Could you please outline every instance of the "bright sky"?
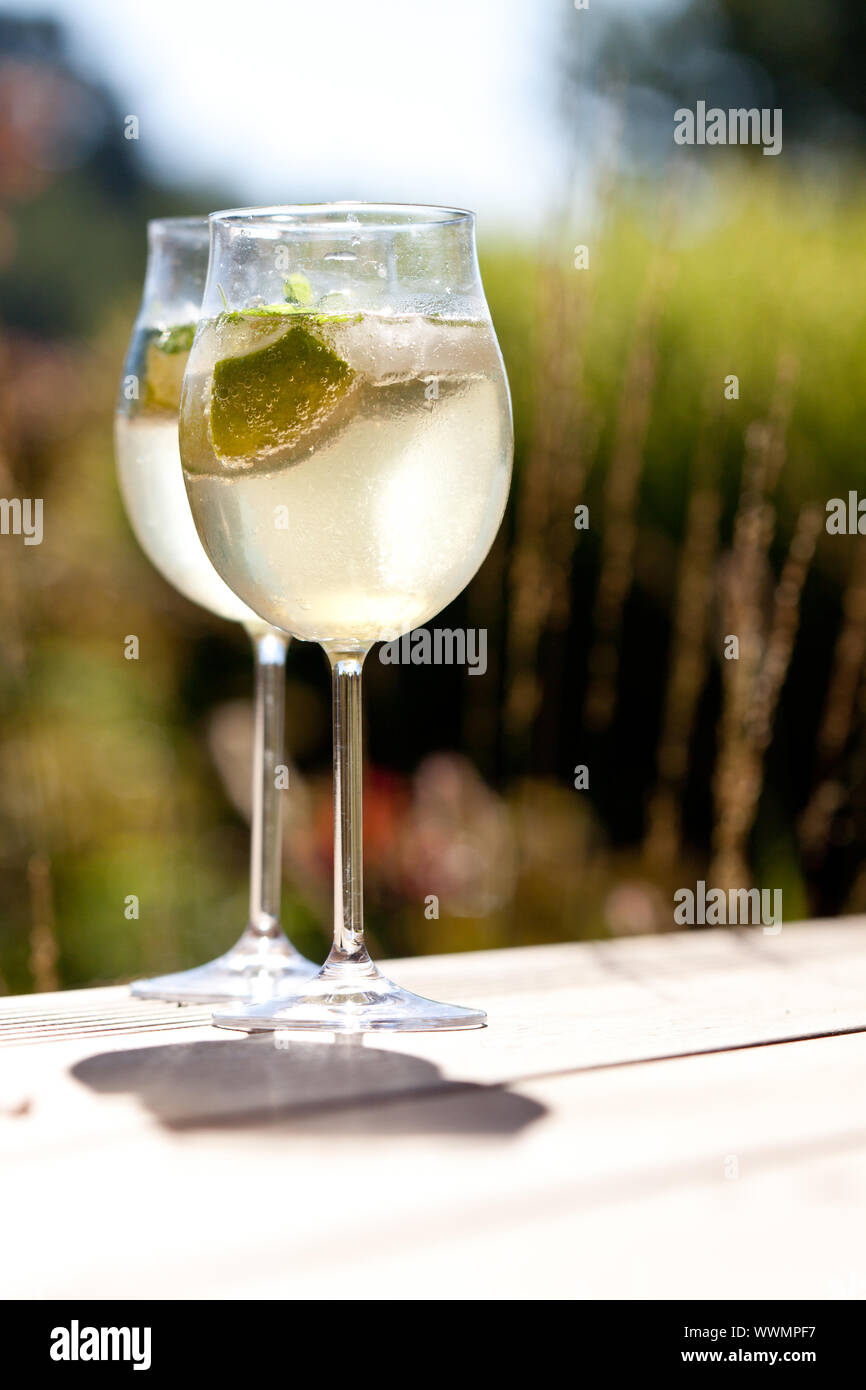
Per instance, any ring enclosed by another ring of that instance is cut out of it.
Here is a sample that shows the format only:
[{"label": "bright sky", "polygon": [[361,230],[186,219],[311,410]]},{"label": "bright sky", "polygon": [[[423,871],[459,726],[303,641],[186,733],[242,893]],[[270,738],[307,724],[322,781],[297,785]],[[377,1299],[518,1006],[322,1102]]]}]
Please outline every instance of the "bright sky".
[{"label": "bright sky", "polygon": [[[487,222],[536,223],[555,183],[561,137],[552,112],[556,39],[564,0],[247,0],[230,4],[224,0],[19,0],[16,9],[53,14],[67,23],[74,55],[113,86],[124,112],[140,117],[142,155],[163,172],[181,181],[192,176],[232,183],[250,203],[285,202],[319,197],[450,203],[474,208]],[[573,13],[573,23],[587,23],[588,14]]]}]

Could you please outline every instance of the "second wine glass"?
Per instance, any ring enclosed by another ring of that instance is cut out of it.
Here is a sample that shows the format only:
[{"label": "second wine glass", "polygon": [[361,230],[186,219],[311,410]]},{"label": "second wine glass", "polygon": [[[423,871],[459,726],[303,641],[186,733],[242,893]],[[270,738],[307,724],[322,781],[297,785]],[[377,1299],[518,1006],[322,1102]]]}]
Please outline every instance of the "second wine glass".
[{"label": "second wine glass", "polygon": [[252,642],[255,664],[255,700],[249,921],[239,941],[225,954],[201,967],[132,983],[133,995],[184,1003],[263,999],[310,975],[316,968],[293,947],[280,926],[281,856],[279,767],[283,764],[286,634],[265,622],[234,594],[213,568],[198,536],[185,493],[177,439],[178,407],[183,374],[198,318],[208,258],[208,222],[201,217],[159,219],[148,223],[148,259],[143,296],[124,367],[115,419],[115,442],[119,482],[129,520],[144,552],[167,581],[187,598],[219,616],[243,624]]}]

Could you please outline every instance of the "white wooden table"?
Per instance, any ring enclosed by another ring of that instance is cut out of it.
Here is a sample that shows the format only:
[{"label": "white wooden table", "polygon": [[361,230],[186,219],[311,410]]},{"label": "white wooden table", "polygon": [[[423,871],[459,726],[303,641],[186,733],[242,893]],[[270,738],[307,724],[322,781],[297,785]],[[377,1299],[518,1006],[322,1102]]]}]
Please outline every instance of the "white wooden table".
[{"label": "white wooden table", "polygon": [[490,1027],[468,1033],[368,1035],[360,1042],[301,1034],[251,1038],[211,1028],[208,1011],[132,1001],[122,987],[0,1000],[1,1293],[24,1298],[731,1298],[866,1298],[866,918],[785,926],[777,937],[735,928],[389,963],[388,972],[415,991],[487,1008]]}]

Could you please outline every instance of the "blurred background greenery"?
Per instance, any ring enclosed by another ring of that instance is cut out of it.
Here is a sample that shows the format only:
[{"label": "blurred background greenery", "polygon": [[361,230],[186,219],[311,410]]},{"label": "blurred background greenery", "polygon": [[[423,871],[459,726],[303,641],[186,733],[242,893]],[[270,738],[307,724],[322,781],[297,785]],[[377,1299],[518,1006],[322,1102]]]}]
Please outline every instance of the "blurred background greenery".
[{"label": "blurred background greenery", "polygon": [[[674,888],[695,883],[783,888],[785,918],[866,910],[862,849],[866,803],[866,564],[861,537],[826,534],[825,503],[859,486],[866,335],[866,211],[862,175],[864,95],[854,57],[865,14],[848,0],[697,3],[619,4],[602,24],[557,3],[545,57],[560,163],[543,216],[480,223],[482,271],[513,390],[516,434],[515,484],[505,526],[478,577],[434,625],[488,628],[489,669],[482,678],[458,668],[367,665],[366,855],[369,926],[376,955],[462,950],[672,928]],[[0,535],[0,977],[9,992],[80,985],[198,964],[233,943],[245,921],[251,667],[244,633],[185,602],[152,570],[133,542],[113,479],[112,404],[142,279],[146,219],[234,204],[238,189],[169,180],[123,136],[125,110],[109,84],[95,79],[53,19],[0,14],[0,497],[43,497],[46,535],[38,547]],[[286,721],[293,778],[286,804],[284,924],[304,953],[322,958],[330,932],[330,746],[327,669],[319,649],[292,644]],[[672,111],[702,98],[710,104],[784,107],[785,150],[772,160],[756,149],[675,150]],[[323,176],[313,196],[356,196]],[[723,638],[740,635],[741,661],[723,660]],[[124,637],[139,636],[140,660],[124,660]],[[141,902],[137,921],[123,915],[129,894]],[[427,895],[439,897],[439,918],[424,916]],[[573,524],[579,504],[588,507],[588,529]],[[739,398],[724,395],[729,375],[738,376]],[[576,767],[588,768],[588,787],[575,789]]]}]

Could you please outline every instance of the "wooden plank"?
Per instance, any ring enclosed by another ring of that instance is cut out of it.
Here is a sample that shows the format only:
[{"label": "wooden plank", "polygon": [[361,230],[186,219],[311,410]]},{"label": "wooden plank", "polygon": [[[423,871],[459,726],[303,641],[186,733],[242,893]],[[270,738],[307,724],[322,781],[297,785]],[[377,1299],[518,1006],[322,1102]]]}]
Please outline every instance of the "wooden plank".
[{"label": "wooden plank", "polygon": [[[389,1053],[408,1060],[373,1069],[324,1068],[331,1094],[343,1084],[354,1097],[363,1085],[374,1095],[381,1086],[428,1089],[449,1081],[508,1082],[524,1077],[866,1027],[866,922],[855,920],[790,927],[774,938],[757,933],[713,931],[392,962],[386,968],[413,989],[462,1002],[479,1002],[489,1011],[489,1028],[467,1033],[375,1035],[375,1057]],[[225,1114],[235,1105],[254,1109],[273,1082],[267,1049],[250,1051],[250,1041],[200,1024],[210,1011],[130,1000],[123,989],[73,992],[3,1003],[0,1018],[10,1009],[16,1029],[35,1029],[38,1036],[70,1040],[55,1062],[53,1042],[42,1069],[32,1049],[20,1063],[9,1058],[0,1087],[0,1110],[18,1107],[31,1079],[105,1051],[91,1032],[119,1033],[143,1019],[156,1047],[168,1036],[181,1029],[193,1042],[245,1042],[246,1050],[216,1055],[245,1058],[243,1081],[228,1086],[219,1073],[209,1086],[192,1065],[175,1069],[175,1094],[163,1101],[177,1113],[214,1103]],[[304,1059],[319,1057],[318,1040],[307,1034],[286,1035],[278,1074],[314,1095],[326,1083]],[[122,1042],[130,1059],[127,1078],[114,1066],[114,1091],[148,1089],[145,1031]],[[161,1077],[162,1053],[151,1064]],[[74,1113],[85,1116],[83,1097]]]}]

